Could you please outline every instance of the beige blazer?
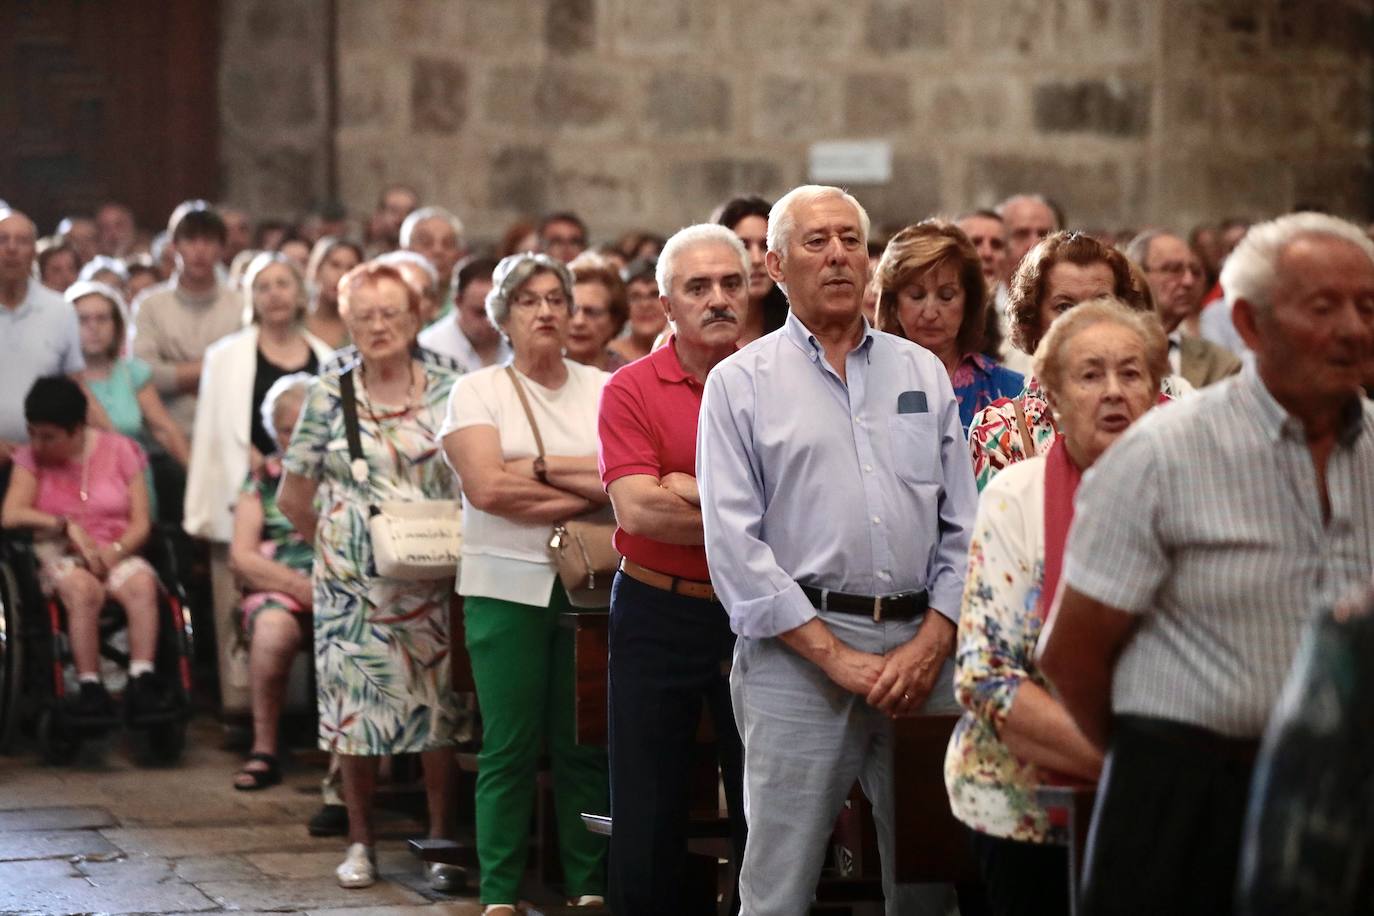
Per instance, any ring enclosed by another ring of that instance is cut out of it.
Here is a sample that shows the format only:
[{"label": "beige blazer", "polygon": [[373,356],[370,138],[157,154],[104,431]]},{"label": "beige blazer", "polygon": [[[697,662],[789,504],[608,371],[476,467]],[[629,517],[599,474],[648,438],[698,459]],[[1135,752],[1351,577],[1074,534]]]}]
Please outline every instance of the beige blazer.
[{"label": "beige blazer", "polygon": [[1195,387],[1199,389],[1228,377],[1240,371],[1242,365],[1240,359],[1229,350],[1202,338],[1183,336],[1180,340],[1180,374]]}]

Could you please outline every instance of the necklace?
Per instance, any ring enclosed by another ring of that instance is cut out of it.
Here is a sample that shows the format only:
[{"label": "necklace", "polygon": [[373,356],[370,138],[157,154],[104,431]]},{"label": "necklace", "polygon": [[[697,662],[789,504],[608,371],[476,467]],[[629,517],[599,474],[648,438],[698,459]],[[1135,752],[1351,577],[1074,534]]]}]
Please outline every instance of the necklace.
[{"label": "necklace", "polygon": [[[362,372],[363,390],[367,395],[365,407],[369,416],[375,423],[382,419],[393,419],[404,416],[421,406],[419,398],[415,396],[416,382],[416,373],[413,361],[409,368],[410,376],[404,402],[399,410],[383,413],[380,417],[376,414],[373,404],[371,392],[367,384],[367,368],[365,364],[361,366]],[[421,375],[420,387],[423,388],[423,375]]]},{"label": "necklace", "polygon": [[90,440],[90,430],[83,430],[81,480],[78,493],[80,502],[85,505],[89,500],[89,464]]}]

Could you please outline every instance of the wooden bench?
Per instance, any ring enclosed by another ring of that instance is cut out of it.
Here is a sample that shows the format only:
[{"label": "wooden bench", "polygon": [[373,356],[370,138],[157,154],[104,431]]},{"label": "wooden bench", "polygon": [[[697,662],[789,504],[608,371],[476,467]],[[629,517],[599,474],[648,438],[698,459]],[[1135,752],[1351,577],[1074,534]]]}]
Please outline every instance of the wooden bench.
[{"label": "wooden bench", "polygon": [[[955,714],[896,719],[894,734],[896,837],[896,877],[900,883],[960,883],[976,880],[977,872],[967,828],[953,817],[944,783],[943,768],[948,741],[958,718]],[[608,615],[601,613],[570,613],[562,616],[561,624],[573,630],[576,686],[575,724],[578,743],[603,744],[607,741],[607,697]],[[818,902],[881,900],[880,870],[870,807],[856,787],[851,797],[854,824],[845,838],[856,858],[856,876],[824,879],[818,889]],[[693,794],[703,803],[691,820],[689,850],[709,858],[730,859],[729,826],[724,812],[716,810],[718,779],[713,767],[706,783],[699,780]],[[611,819],[590,812],[582,817],[589,830],[610,835]],[[727,869],[731,888],[738,863],[730,862]]]}]

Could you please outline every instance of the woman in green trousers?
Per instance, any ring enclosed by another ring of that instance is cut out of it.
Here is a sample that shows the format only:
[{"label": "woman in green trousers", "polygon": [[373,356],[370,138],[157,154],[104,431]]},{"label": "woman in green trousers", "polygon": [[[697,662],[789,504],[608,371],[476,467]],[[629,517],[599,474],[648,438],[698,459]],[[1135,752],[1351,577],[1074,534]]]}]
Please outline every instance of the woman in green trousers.
[{"label": "woman in green trousers", "polygon": [[576,745],[573,724],[573,659],[571,631],[558,625],[558,614],[570,609],[548,550],[553,526],[608,502],[597,471],[597,405],[608,373],[564,359],[562,352],[572,307],[572,277],[564,265],[546,256],[525,254],[505,258],[497,267],[487,302],[488,315],[510,340],[514,357],[510,366],[492,366],[461,377],[453,390],[440,440],[464,487],[464,543],[458,590],[464,597],[466,637],[484,725],[476,792],[477,843],[484,915],[513,915],[527,858],[528,829],[535,801],[537,760],[547,745],[552,762],[559,845],[570,904],[599,906],[604,892],[606,841],[587,832],[579,817],[584,812],[609,812],[606,750]]}]

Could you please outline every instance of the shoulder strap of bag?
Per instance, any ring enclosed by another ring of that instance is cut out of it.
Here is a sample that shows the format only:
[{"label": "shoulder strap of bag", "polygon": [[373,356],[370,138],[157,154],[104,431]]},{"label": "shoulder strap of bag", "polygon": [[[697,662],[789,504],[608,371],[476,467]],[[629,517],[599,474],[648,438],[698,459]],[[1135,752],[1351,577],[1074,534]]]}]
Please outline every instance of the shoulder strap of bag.
[{"label": "shoulder strap of bag", "polygon": [[[357,468],[362,468],[365,474],[367,467],[362,450],[357,408],[356,394],[352,369],[348,369],[340,375],[340,389],[346,436],[350,459],[350,471],[357,481]],[[376,515],[379,511],[375,505],[369,505],[369,515]],[[365,483],[365,479],[357,482]]]},{"label": "shoulder strap of bag", "polygon": [[542,458],[545,454],[544,446],[540,432],[524,388],[514,368],[508,364],[505,368],[512,382],[533,434],[538,454]]},{"label": "shoulder strap of bag", "polygon": [[1013,404],[1018,428],[1021,439],[1025,458],[1035,457],[1036,453],[1033,436],[1031,435],[1020,397],[1013,399]]}]

